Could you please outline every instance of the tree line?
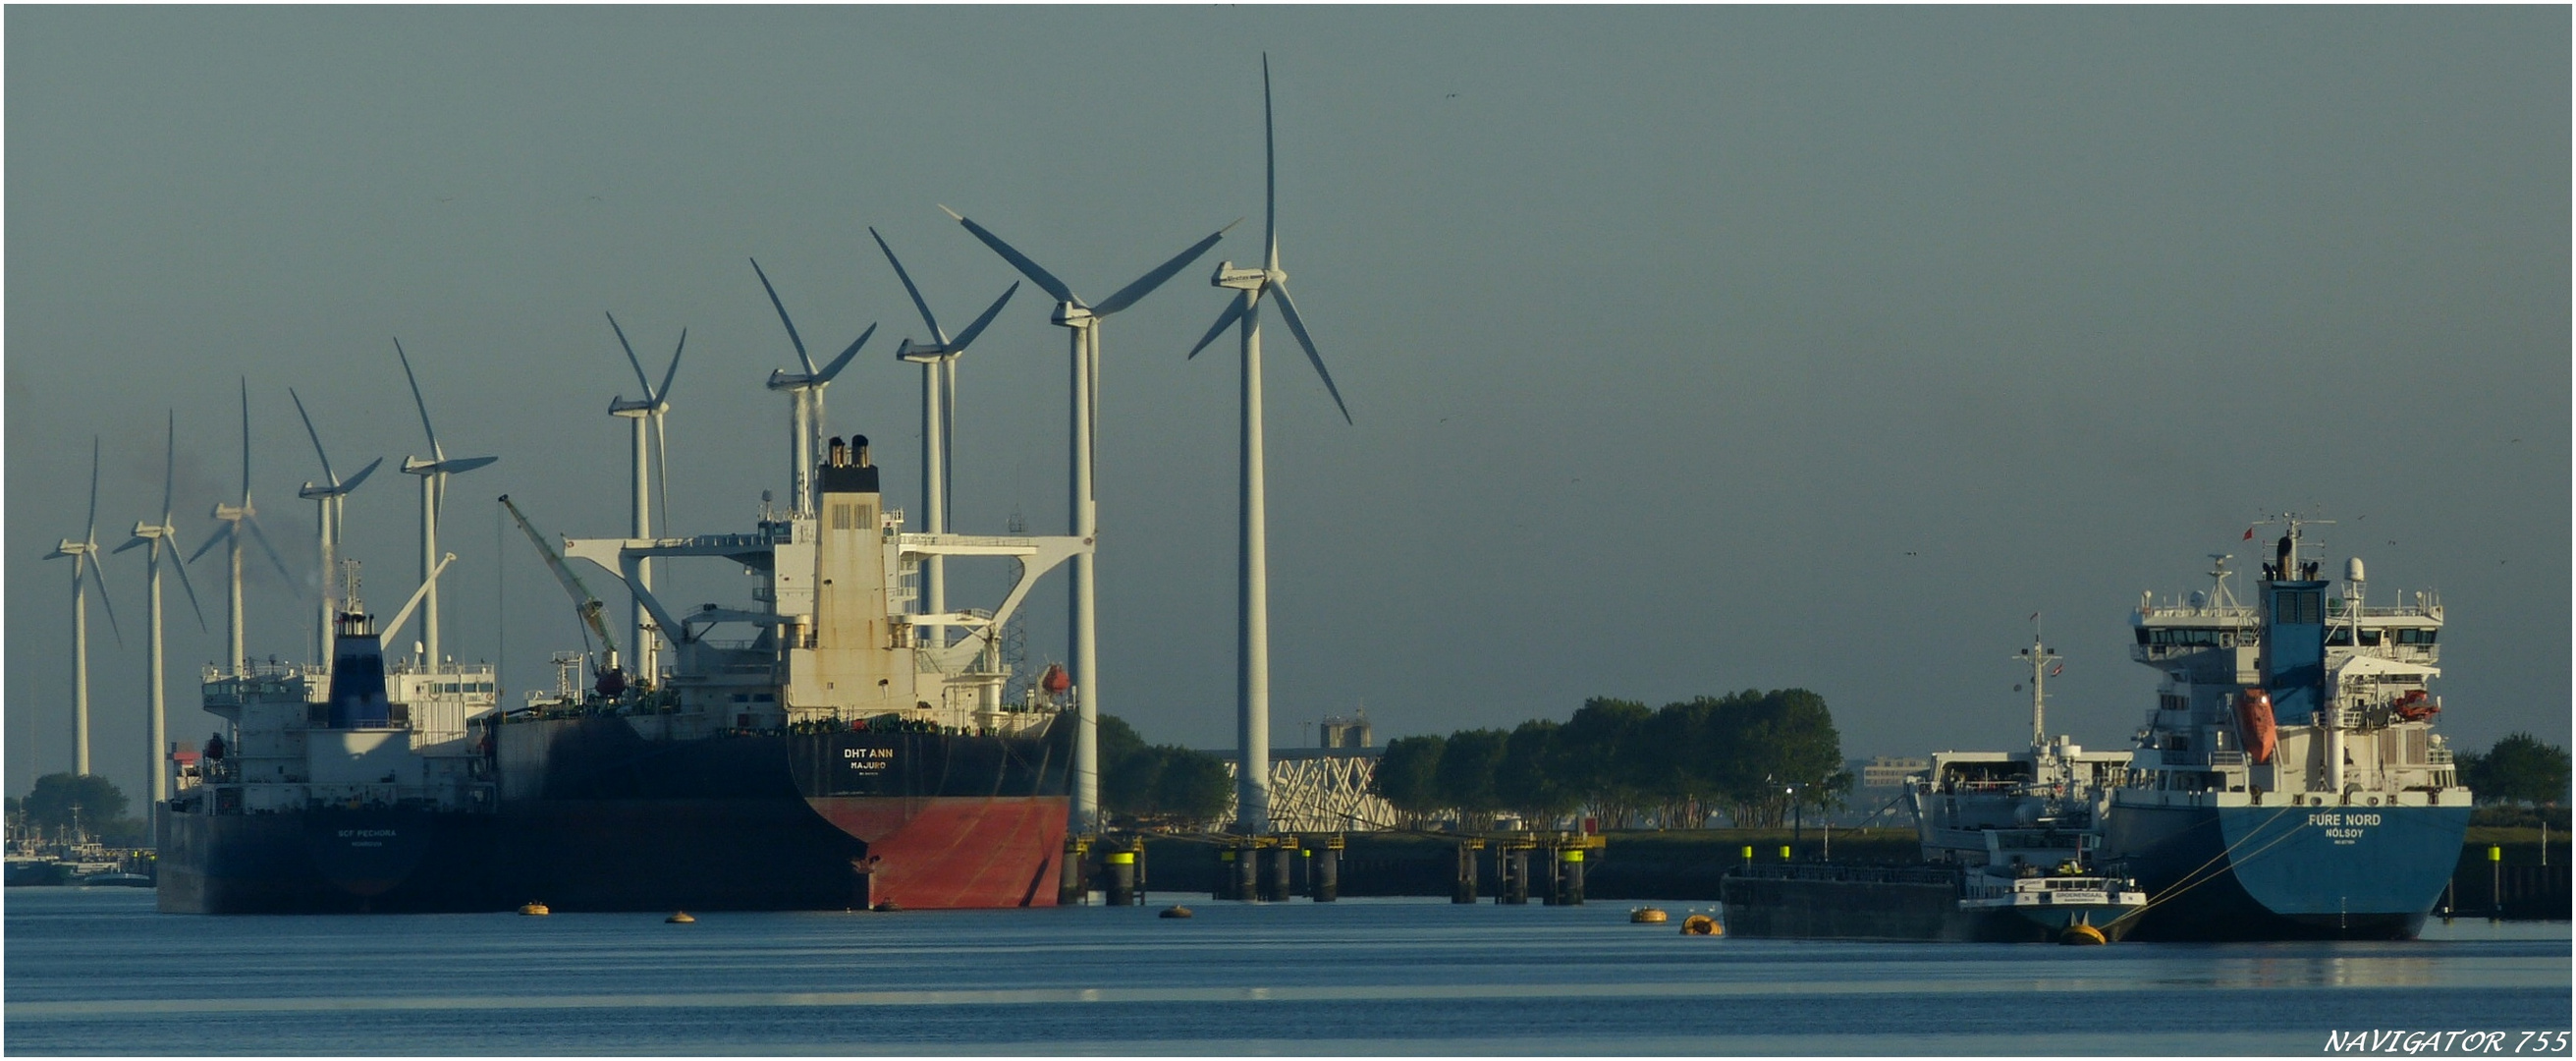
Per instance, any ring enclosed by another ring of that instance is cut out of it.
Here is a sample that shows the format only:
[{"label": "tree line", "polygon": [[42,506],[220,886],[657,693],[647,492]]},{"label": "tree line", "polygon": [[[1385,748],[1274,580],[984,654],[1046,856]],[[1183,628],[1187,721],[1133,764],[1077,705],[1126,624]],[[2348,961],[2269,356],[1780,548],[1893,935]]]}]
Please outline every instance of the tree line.
[{"label": "tree line", "polygon": [[1454,810],[1468,827],[1486,826],[1504,812],[1534,823],[1549,823],[1582,809],[1598,817],[1603,828],[1633,828],[1649,812],[1657,822],[1692,826],[1721,811],[1739,826],[1770,827],[1782,824],[1795,807],[1837,807],[1853,782],[1843,763],[1838,733],[1821,696],[1795,688],[1697,697],[1651,709],[1636,701],[1593,697],[1564,722],[1534,718],[1511,730],[1475,729],[1389,741],[1375,771],[1374,790],[1412,825]]},{"label": "tree line", "polygon": [[2470,788],[2480,804],[2527,804],[2535,806],[2553,806],[2569,799],[2571,775],[2569,751],[2546,743],[2531,733],[2517,731],[2497,741],[2484,753],[2462,751],[2456,754],[2455,764],[2460,782]]}]

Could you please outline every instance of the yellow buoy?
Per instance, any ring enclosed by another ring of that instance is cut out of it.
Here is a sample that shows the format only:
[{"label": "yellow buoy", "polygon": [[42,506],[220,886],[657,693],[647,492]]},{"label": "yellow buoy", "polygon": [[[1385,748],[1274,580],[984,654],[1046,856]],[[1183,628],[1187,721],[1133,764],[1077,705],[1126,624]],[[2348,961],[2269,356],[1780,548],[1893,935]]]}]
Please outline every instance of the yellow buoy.
[{"label": "yellow buoy", "polygon": [[685,911],[679,911],[666,918],[666,923],[679,924],[687,924],[694,923],[696,919]]},{"label": "yellow buoy", "polygon": [[531,901],[518,908],[518,913],[524,916],[545,916],[550,914],[550,908],[544,903]]},{"label": "yellow buoy", "polygon": [[2059,933],[2058,942],[2063,945],[2103,945],[2108,941],[2102,932],[2089,924],[2074,924]]},{"label": "yellow buoy", "polygon": [[1704,914],[1694,914],[1685,919],[1681,931],[1684,934],[1712,936],[1723,935],[1722,929],[1714,919]]},{"label": "yellow buoy", "polygon": [[1194,912],[1186,906],[1176,905],[1160,912],[1158,916],[1162,918],[1175,919],[1184,919],[1194,917]]},{"label": "yellow buoy", "polygon": [[1668,916],[1665,911],[1654,908],[1639,908],[1632,911],[1630,917],[1631,924],[1662,924],[1667,922]]}]

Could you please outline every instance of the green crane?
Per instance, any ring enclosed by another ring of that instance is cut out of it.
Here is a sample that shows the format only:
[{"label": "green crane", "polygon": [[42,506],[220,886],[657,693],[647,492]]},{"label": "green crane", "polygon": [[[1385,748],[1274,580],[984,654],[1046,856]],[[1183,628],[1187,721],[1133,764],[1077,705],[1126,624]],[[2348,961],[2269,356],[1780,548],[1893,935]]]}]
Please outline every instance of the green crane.
[{"label": "green crane", "polygon": [[603,619],[604,604],[592,594],[507,496],[498,499],[536,548],[573,602],[577,613],[587,628],[585,636],[585,653],[590,654],[589,635],[595,633],[604,651],[600,654],[605,663],[594,663],[592,667],[597,691],[603,696],[614,698],[625,692],[626,680],[620,667],[617,647]]}]

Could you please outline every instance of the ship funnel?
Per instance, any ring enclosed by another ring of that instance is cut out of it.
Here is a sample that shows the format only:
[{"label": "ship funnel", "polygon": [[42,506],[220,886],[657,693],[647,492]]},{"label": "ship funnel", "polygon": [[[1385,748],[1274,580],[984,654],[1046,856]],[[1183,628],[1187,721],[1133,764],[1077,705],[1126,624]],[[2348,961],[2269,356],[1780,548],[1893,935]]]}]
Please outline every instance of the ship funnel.
[{"label": "ship funnel", "polygon": [[835,436],[829,440],[827,460],[827,467],[841,467],[847,463],[844,441],[841,437]]},{"label": "ship funnel", "polygon": [[2280,580],[2295,580],[2297,576],[2292,561],[2294,548],[2292,538],[2285,533],[2276,543],[2276,560],[2273,568]]},{"label": "ship funnel", "polygon": [[853,450],[853,462],[857,467],[871,467],[868,450],[869,442],[865,435],[853,435],[850,439],[850,443]]}]

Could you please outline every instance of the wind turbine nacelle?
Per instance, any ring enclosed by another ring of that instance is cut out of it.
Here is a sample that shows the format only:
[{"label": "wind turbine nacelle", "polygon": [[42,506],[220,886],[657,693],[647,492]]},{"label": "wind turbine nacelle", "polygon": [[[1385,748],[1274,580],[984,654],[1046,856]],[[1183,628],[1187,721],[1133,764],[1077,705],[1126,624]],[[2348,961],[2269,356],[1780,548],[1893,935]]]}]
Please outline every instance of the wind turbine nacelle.
[{"label": "wind turbine nacelle", "polygon": [[404,474],[425,475],[435,470],[438,462],[407,455],[400,469]]},{"label": "wind turbine nacelle", "polygon": [[908,338],[901,343],[896,354],[898,360],[919,363],[932,363],[953,352],[952,344],[920,344]]},{"label": "wind turbine nacelle", "polygon": [[1268,271],[1260,268],[1244,269],[1235,268],[1232,262],[1226,261],[1219,264],[1210,281],[1212,286],[1237,290],[1258,291],[1269,279]]},{"label": "wind turbine nacelle", "polygon": [[643,416],[655,411],[656,403],[644,400],[629,400],[620,396],[612,400],[608,410],[612,415],[629,416]]},{"label": "wind turbine nacelle", "polygon": [[1070,302],[1059,302],[1050,317],[1050,323],[1060,326],[1071,327],[1088,327],[1095,319],[1095,315],[1088,307]]},{"label": "wind turbine nacelle", "polygon": [[798,373],[793,374],[774,369],[766,383],[767,388],[773,390],[794,390],[805,386],[813,381],[809,375]]}]

